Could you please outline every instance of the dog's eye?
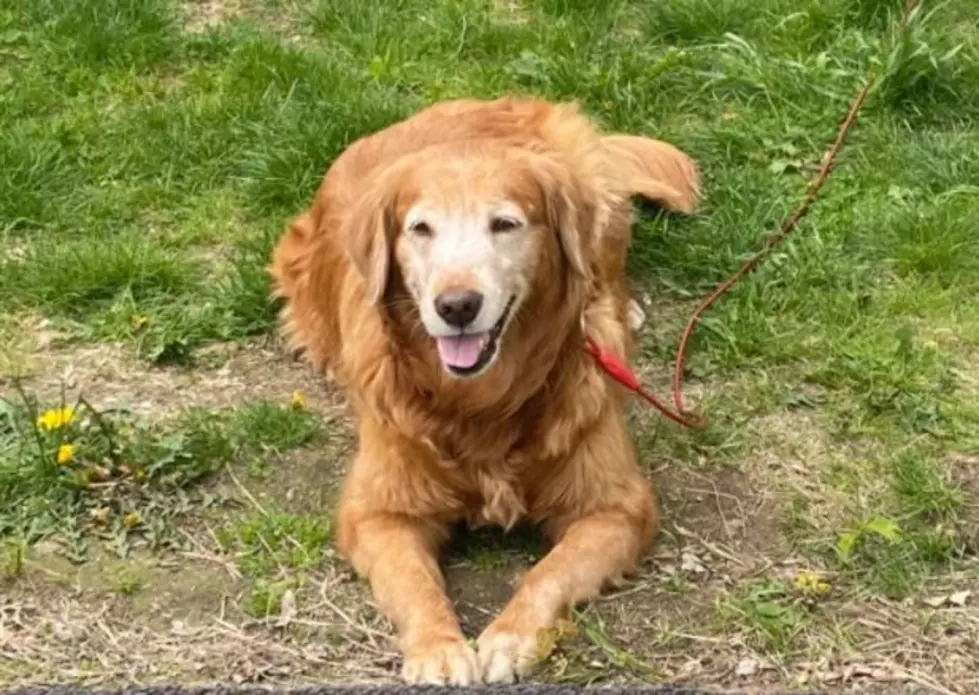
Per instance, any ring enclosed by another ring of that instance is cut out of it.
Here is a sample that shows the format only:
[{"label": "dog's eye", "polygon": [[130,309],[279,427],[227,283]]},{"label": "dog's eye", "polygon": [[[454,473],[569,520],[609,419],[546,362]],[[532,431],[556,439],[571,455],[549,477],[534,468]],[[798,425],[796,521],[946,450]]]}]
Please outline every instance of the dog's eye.
[{"label": "dog's eye", "polygon": [[513,231],[517,229],[521,226],[521,222],[516,219],[508,217],[494,217],[490,223],[490,228],[493,233],[503,233]]},{"label": "dog's eye", "polygon": [[429,224],[420,220],[410,224],[409,229],[411,232],[420,236],[427,237],[432,235],[432,230]]}]

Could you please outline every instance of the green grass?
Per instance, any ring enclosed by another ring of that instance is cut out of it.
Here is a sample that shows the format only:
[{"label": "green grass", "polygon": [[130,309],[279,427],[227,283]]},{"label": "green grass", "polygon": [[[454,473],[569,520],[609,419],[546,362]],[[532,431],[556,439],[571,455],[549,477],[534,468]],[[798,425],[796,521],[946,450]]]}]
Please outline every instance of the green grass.
[{"label": "green grass", "polygon": [[[188,5],[176,0],[10,0],[0,8],[0,316],[0,345],[21,346],[26,316],[43,316],[77,342],[123,341],[147,363],[191,366],[202,345],[272,332],[276,307],[268,300],[267,254],[287,221],[307,204],[329,163],[349,142],[439,99],[521,92],[579,101],[604,127],[663,137],[696,158],[704,176],[704,209],[694,217],[648,216],[637,226],[630,269],[653,299],[644,355],[654,366],[670,363],[686,313],[770,235],[801,198],[853,95],[871,69],[879,80],[823,194],[799,232],[707,315],[690,348],[689,379],[706,391],[699,404],[712,426],[692,433],[657,420],[637,433],[648,466],[705,476],[735,470],[774,501],[779,538],[809,562],[832,574],[844,596],[910,597],[970,567],[979,535],[975,504],[979,484],[967,468],[979,453],[979,301],[979,126],[979,39],[972,2],[927,2],[900,37],[895,23],[905,0],[739,0],[478,2],[439,0],[247,0],[214,27],[189,31]],[[314,440],[318,428],[299,413],[257,404],[231,415],[199,414],[149,429],[111,415],[117,444],[152,468],[144,487],[117,486],[107,500],[85,485],[83,472],[114,446],[91,422],[71,434],[98,454],[69,469],[52,463],[61,432],[35,433],[30,412],[18,403],[2,411],[0,501],[5,573],[19,573],[22,541],[54,532],[83,539],[85,514],[103,503],[113,507],[109,536],[126,537],[138,531],[116,529],[131,506],[142,514],[138,533],[151,534],[159,489],[195,492],[195,482],[233,458],[255,459]],[[798,649],[821,624],[779,579],[734,587],[720,610],[722,629],[740,629],[756,648],[781,653]],[[252,613],[273,614],[300,570],[283,553],[302,547],[313,564],[328,532],[295,527],[274,512],[251,537],[246,525],[229,535],[254,583]],[[495,543],[477,543],[463,553],[477,568],[496,571],[505,559]]]},{"label": "green grass", "polygon": [[226,549],[235,552],[237,567],[249,582],[243,604],[244,612],[261,619],[279,615],[286,592],[302,587],[309,572],[316,569],[322,560],[332,535],[330,524],[322,518],[289,514],[278,511],[267,511],[263,509],[230,525],[218,535]]},{"label": "green grass", "polygon": [[31,543],[53,535],[63,543],[67,557],[78,562],[86,560],[89,540],[104,540],[119,556],[128,556],[134,542],[153,550],[173,546],[174,520],[215,502],[214,495],[194,487],[225,466],[260,451],[272,453],[307,444],[320,434],[320,425],[311,412],[263,402],[245,404],[222,412],[191,408],[167,422],[148,424],[123,411],[100,411],[84,400],[43,404],[22,390],[19,400],[0,400],[0,540]]},{"label": "green grass", "polygon": [[761,650],[772,653],[783,653],[789,651],[797,644],[811,619],[803,598],[797,595],[790,586],[783,582],[763,580],[741,586],[734,594],[718,602],[716,609],[718,617],[736,629],[740,627],[747,633],[749,644]]}]

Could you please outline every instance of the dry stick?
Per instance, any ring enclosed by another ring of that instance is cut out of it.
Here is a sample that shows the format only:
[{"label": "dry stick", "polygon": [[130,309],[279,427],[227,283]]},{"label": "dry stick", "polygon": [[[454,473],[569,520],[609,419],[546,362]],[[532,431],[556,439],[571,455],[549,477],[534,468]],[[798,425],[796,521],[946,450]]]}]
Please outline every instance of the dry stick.
[{"label": "dry stick", "polygon": [[700,304],[691,317],[682,335],[679,345],[675,364],[673,386],[676,411],[681,417],[697,426],[702,426],[704,421],[701,415],[686,408],[683,402],[682,388],[683,371],[688,343],[705,312],[734,285],[756,268],[760,261],[791,234],[808,213],[818,194],[830,174],[836,159],[864,103],[875,80],[875,75],[871,72],[867,81],[854,100],[846,117],[840,128],[835,142],[823,159],[820,170],[807,195],[789,219],[785,221],[778,232],[767,239],[764,248],[743,264],[739,271],[721,285],[706,299]]},{"label": "dry stick", "polygon": [[268,512],[264,508],[257,500],[239,480],[235,475],[229,464],[226,467],[226,471],[232,481],[240,491],[262,516],[268,516]]}]

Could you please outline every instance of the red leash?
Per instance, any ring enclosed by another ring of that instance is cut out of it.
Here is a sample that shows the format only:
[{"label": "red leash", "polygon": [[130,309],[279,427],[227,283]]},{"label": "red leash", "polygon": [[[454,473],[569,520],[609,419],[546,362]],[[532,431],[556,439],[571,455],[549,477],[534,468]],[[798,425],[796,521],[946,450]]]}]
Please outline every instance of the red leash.
[{"label": "red leash", "polygon": [[704,313],[746,275],[755,270],[761,260],[786,239],[796,228],[809,211],[823,185],[829,176],[838,155],[875,80],[875,75],[871,73],[866,83],[854,99],[832,147],[823,159],[819,173],[802,202],[790,218],[785,221],[778,232],[767,239],[762,249],[742,265],[740,269],[705,299],[692,314],[681,337],[674,366],[673,389],[674,409],[670,408],[651,393],[644,389],[634,372],[622,357],[596,343],[592,336],[586,335],[586,350],[607,375],[644,399],[668,418],[687,427],[698,429],[706,427],[706,421],[700,414],[685,407],[683,399],[683,372],[688,344]]}]

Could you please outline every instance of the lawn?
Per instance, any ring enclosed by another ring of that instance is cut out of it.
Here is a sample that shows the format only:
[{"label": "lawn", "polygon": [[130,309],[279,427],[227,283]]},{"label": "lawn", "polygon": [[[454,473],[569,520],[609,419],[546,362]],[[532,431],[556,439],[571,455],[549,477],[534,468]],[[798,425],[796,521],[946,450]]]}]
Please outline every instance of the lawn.
[{"label": "lawn", "polygon": [[[639,372],[650,386],[665,393],[680,331],[694,305],[771,235],[801,199],[855,92],[873,69],[878,81],[817,205],[793,238],[709,313],[690,347],[687,392],[710,422],[704,431],[683,430],[636,402],[633,419],[642,459],[663,497],[665,528],[661,543],[628,586],[579,611],[569,629],[543,637],[540,680],[581,683],[676,682],[750,690],[904,682],[947,694],[979,691],[979,213],[979,28],[975,1],[925,2],[900,36],[895,28],[905,0],[487,0],[5,0],[0,6],[0,649],[0,686],[33,683],[390,681],[397,676],[397,651],[366,590],[332,551],[330,513],[353,442],[343,398],[288,354],[277,338],[264,265],[286,222],[307,204],[331,160],[352,140],[440,99],[521,92],[577,101],[605,127],[666,138],[692,154],[704,173],[704,206],[695,217],[642,216],[630,267],[647,314]],[[461,536],[445,561],[466,631],[477,635],[542,548],[532,532],[515,537]]]}]

